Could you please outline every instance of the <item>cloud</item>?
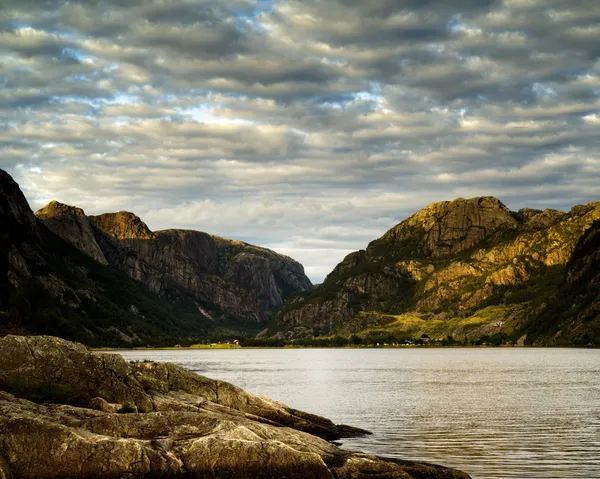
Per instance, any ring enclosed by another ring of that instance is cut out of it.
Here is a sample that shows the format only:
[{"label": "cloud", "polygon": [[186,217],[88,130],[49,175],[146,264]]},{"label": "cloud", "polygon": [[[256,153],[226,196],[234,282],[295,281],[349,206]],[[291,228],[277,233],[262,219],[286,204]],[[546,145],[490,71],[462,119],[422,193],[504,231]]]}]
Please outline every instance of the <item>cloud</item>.
[{"label": "cloud", "polygon": [[493,194],[515,209],[525,206],[562,208],[597,199],[600,176],[600,29],[600,4],[594,0],[418,0],[366,2],[357,0],[222,0],[138,0],[48,1],[5,0],[0,7],[0,166],[16,176],[34,209],[53,199],[82,206],[89,214],[126,209],[138,213],[153,228],[188,227],[271,247],[302,261],[311,277],[317,283],[350,251],[359,249],[416,210],[433,201]]}]

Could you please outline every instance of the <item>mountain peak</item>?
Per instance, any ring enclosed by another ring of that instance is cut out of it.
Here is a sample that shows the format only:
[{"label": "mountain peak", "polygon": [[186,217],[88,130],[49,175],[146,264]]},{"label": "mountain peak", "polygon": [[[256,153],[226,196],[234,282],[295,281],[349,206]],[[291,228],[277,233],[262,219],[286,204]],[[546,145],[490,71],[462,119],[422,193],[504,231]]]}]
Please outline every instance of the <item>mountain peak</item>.
[{"label": "mountain peak", "polygon": [[124,211],[120,211],[115,213],[108,213],[96,216],[89,216],[90,220],[95,227],[108,234],[120,240],[129,239],[154,239],[157,237],[138,216],[130,212]]},{"label": "mountain peak", "polygon": [[36,212],[35,216],[44,223],[47,228],[97,261],[102,264],[109,264],[97,242],[89,220],[81,208],[61,203],[55,200],[53,200],[44,207]]},{"label": "mountain peak", "polygon": [[39,219],[43,220],[60,216],[85,216],[83,209],[73,206],[62,203],[55,200],[53,200],[42,208],[38,210],[35,214]]},{"label": "mountain peak", "polygon": [[464,198],[460,197],[450,201],[435,202],[430,204],[415,214],[416,215],[423,213],[444,213],[455,209],[459,210],[464,208],[477,209],[482,209],[501,210],[507,212],[511,212],[498,198],[491,196],[480,196],[482,197]]},{"label": "mountain peak", "polygon": [[10,175],[4,170],[0,169],[0,217],[3,217],[6,222],[9,217],[21,224],[31,224],[35,222],[35,218],[29,207],[29,205],[19,186]]},{"label": "mountain peak", "polygon": [[380,240],[388,241],[410,243],[414,248],[413,254],[438,257],[457,253],[473,246],[498,230],[515,229],[518,225],[518,221],[513,213],[497,198],[488,196],[466,199],[460,198],[450,201],[432,203],[388,231]]}]

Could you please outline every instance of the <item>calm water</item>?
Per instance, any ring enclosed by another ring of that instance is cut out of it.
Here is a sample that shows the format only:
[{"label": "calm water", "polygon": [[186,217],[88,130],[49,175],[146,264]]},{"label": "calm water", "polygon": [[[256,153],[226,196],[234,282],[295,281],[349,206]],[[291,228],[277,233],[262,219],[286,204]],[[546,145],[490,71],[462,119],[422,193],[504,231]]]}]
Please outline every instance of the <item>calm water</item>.
[{"label": "calm water", "polygon": [[344,441],[344,447],[387,456],[426,461],[457,467],[471,474],[473,478],[600,478],[600,350],[491,348],[484,349],[289,349],[162,351],[129,351],[121,353],[129,360],[147,359],[172,362],[207,376],[229,381],[254,393],[268,396],[294,407],[328,417],[336,422],[362,427],[372,431],[372,436]]}]

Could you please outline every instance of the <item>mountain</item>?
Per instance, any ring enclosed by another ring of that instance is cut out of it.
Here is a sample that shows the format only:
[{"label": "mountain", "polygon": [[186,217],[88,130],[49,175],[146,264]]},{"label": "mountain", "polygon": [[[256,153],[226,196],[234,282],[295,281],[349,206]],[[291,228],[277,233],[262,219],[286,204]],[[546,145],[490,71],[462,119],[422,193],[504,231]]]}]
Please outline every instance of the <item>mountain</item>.
[{"label": "mountain", "polygon": [[302,265],[290,258],[267,249],[197,231],[181,230],[168,230],[152,232],[142,220],[132,213],[122,212],[86,217],[80,209],[53,201],[35,214],[49,229],[99,262],[112,265],[133,278],[144,283],[149,290],[159,295],[170,296],[186,295],[194,300],[201,314],[211,321],[228,318],[259,325],[269,319],[271,312],[281,306],[285,298],[291,294],[311,289],[312,285],[304,273]]},{"label": "mountain", "polygon": [[185,230],[151,231],[139,217],[127,211],[88,217],[82,209],[53,201],[33,215],[18,185],[0,169],[0,334],[11,332],[51,334],[93,345],[171,344],[241,334],[252,335],[270,325],[271,334],[280,339],[298,339],[336,335],[370,341],[416,340],[425,334],[435,340],[546,345],[600,345],[600,201],[574,207],[569,211],[523,209],[514,213],[493,196],[434,203],[400,223],[362,250],[350,254],[314,289],[299,263],[273,251],[201,232]]},{"label": "mountain", "polygon": [[[561,331],[571,330],[567,323],[557,323],[555,329],[543,331],[538,323],[549,316],[552,308],[566,308],[555,303],[567,284],[573,295],[587,284],[589,273],[575,274],[589,263],[585,271],[593,271],[598,258],[590,256],[596,236],[586,232],[600,217],[600,202],[573,207],[569,213],[549,209],[544,211],[529,209],[512,212],[495,197],[478,197],[431,204],[394,227],[362,250],[350,254],[331,272],[320,287],[287,300],[278,316],[276,326],[280,337],[291,338],[338,334],[343,336],[356,335],[360,338],[416,339],[425,333],[432,338],[479,342],[521,341],[535,344],[572,344],[579,335],[574,332],[560,339]],[[597,309],[589,306],[594,288],[582,301],[582,308],[597,316]],[[560,312],[568,323],[569,314]]]},{"label": "mountain", "polygon": [[55,335],[93,345],[173,344],[179,342],[191,342],[215,336],[257,332],[289,295],[312,287],[300,264],[289,258],[266,249],[193,231],[172,230],[153,232],[135,215],[125,212],[89,217],[79,208],[52,202],[33,215],[19,187],[7,173],[0,169],[0,333],[17,332]]}]

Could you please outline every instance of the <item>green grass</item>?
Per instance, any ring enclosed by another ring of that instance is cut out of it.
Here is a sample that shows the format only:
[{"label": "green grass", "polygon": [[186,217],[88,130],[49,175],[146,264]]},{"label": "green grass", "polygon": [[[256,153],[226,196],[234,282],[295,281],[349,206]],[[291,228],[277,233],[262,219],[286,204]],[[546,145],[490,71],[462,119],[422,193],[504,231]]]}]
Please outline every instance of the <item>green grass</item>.
[{"label": "green grass", "polygon": [[[472,336],[477,336],[477,330],[483,326],[492,325],[502,322],[502,326],[497,327],[500,333],[507,335],[517,326],[516,318],[522,317],[527,309],[526,305],[519,304],[504,306],[491,306],[477,311],[473,314],[464,317],[455,316],[444,319],[437,319],[416,313],[408,313],[397,315],[380,314],[393,320],[382,325],[366,328],[356,333],[360,337],[365,337],[377,335],[390,335],[400,338],[410,338],[416,340],[423,334],[427,334],[433,339],[441,340],[451,336],[461,340],[465,340]],[[365,313],[361,315],[378,314],[373,312]]]}]

